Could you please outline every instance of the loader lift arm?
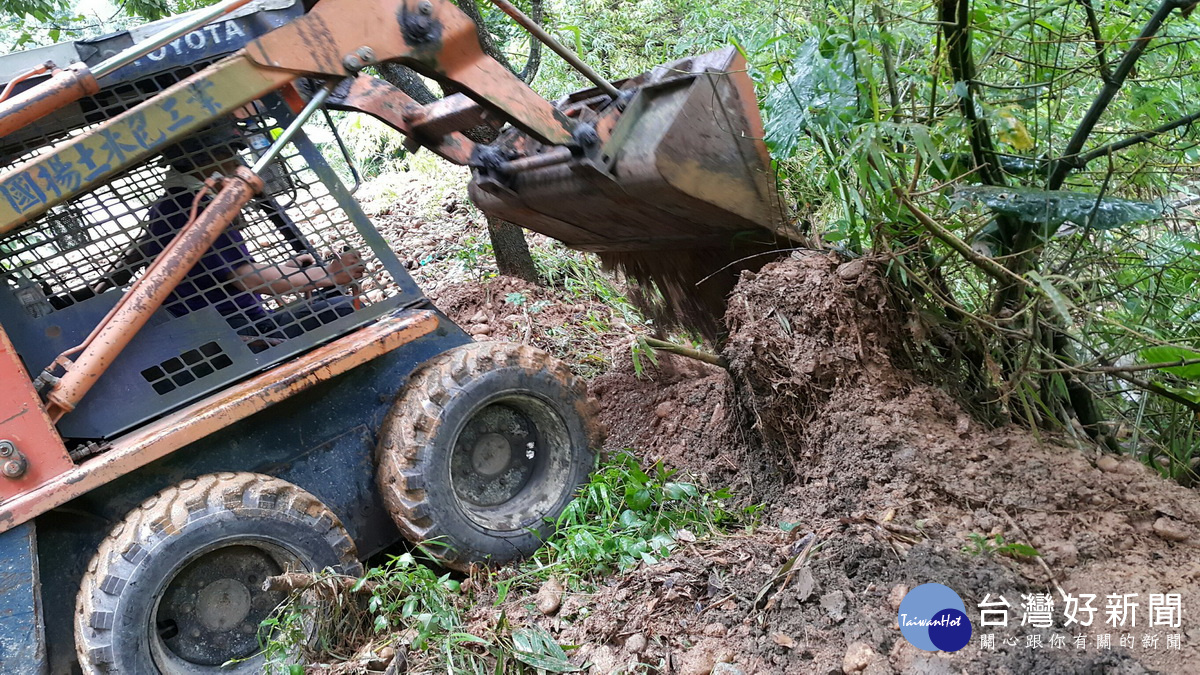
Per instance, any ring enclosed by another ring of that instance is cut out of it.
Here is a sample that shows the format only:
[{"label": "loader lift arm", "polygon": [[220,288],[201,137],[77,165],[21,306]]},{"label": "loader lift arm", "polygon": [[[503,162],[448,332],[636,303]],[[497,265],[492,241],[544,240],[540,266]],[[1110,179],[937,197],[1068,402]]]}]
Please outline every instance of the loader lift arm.
[{"label": "loader lift arm", "polygon": [[[455,117],[470,122],[473,115],[462,115],[464,107],[435,102],[427,112],[393,86],[358,74],[363,66],[388,61],[401,63],[440,82],[454,84],[483,109],[548,145],[571,145],[576,124],[501,65],[482,52],[472,20],[448,0],[325,0],[304,16],[250,43],[245,49],[175,85],[142,104],[10,170],[0,180],[0,236],[105,181],[227,113],[267,93],[304,78],[333,79],[354,78],[353,92],[371,93],[363,111],[385,113],[380,117],[421,143],[420,128],[440,127],[443,136],[428,139],[435,150],[449,145],[443,156],[458,163],[466,163],[464,138],[443,139]],[[414,127],[407,120],[417,118],[423,123]]]}]

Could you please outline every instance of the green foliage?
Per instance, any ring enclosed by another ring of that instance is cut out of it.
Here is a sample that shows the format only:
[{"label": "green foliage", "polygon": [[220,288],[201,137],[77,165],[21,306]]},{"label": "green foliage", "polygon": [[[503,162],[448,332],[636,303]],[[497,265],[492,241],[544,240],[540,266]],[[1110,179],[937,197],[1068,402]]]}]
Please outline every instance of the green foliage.
[{"label": "green foliage", "polygon": [[517,660],[540,671],[555,673],[577,672],[582,669],[570,663],[564,650],[550,634],[541,627],[535,625],[513,631],[512,638],[514,648],[512,653]]},{"label": "green foliage", "polygon": [[647,361],[653,365],[657,366],[658,362],[656,351],[648,344],[643,336],[637,336],[631,344],[631,358],[635,376],[640,379],[645,375]]},{"label": "green foliage", "polygon": [[958,190],[953,196],[959,203],[980,203],[996,215],[1009,217],[1025,226],[1052,233],[1059,226],[1068,222],[1083,228],[1108,230],[1157,219],[1163,210],[1154,204],[1080,192],[1011,187],[975,186]]},{"label": "green foliage", "polygon": [[676,480],[675,472],[665,468],[660,461],[644,471],[635,455],[622,451],[610,459],[581,490],[578,497],[568,506],[557,522],[557,533],[534,558],[542,574],[551,573],[561,579],[580,581],[644,564],[654,564],[669,554],[681,537],[690,539],[715,533],[736,520],[724,504],[732,496],[724,489],[708,494],[693,483]]},{"label": "green foliage", "polygon": [[844,43],[827,56],[821,52],[821,42],[814,37],[803,42],[792,59],[793,69],[789,77],[784,80],[782,70],[773,71],[771,77],[777,80],[768,89],[763,108],[766,119],[766,139],[775,160],[786,160],[794,156],[806,133],[823,134],[845,134],[857,121],[857,89],[852,66],[852,53]]},{"label": "green foliage", "polygon": [[[503,614],[486,636],[468,632],[464,616],[478,601],[450,574],[438,574],[408,552],[370,570],[351,585],[335,575],[319,572],[310,588],[295,594],[260,627],[271,672],[304,672],[301,663],[327,658],[371,639],[375,645],[400,644],[407,648],[410,665],[419,661],[422,672],[482,673],[576,672],[563,646],[544,630],[534,625],[513,628]],[[643,564],[654,564],[670,553],[680,542],[718,534],[739,519],[723,505],[731,497],[725,489],[710,494],[692,483],[682,481],[659,462],[646,469],[629,452],[620,452],[605,462],[558,519],[556,531],[533,559],[511,568],[490,573],[483,586],[496,589],[495,604],[502,604],[516,591],[529,592],[550,576],[564,581],[571,587],[584,589],[611,573]]]},{"label": "green foliage", "polygon": [[1028,545],[1014,542],[1006,542],[1001,535],[986,536],[979,533],[969,533],[968,538],[968,543],[961,549],[964,554],[975,556],[990,556],[997,555],[1015,558],[1032,558],[1039,555],[1035,548]]},{"label": "green foliage", "polygon": [[1197,362],[1186,365],[1162,368],[1162,371],[1187,380],[1200,380],[1200,353],[1182,348],[1166,346],[1156,346],[1143,349],[1140,354],[1145,363],[1186,362],[1192,361]]}]

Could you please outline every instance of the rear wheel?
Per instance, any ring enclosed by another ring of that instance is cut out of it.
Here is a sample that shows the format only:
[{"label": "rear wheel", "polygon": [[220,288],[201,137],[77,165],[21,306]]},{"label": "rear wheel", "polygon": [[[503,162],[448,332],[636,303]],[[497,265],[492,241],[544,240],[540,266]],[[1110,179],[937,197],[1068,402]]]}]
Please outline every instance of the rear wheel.
[{"label": "rear wheel", "polygon": [[[101,545],[84,576],[77,601],[76,640],[79,659],[85,672],[190,674],[207,673],[257,673],[263,671],[259,640],[259,626],[288,594],[261,590],[264,579],[289,570],[315,571],[327,568],[354,576],[362,572],[353,542],[336,516],[311,494],[283,480],[251,473],[225,473],[202,476],[167,489],[143,503],[116,526]],[[221,668],[230,660],[241,660],[237,665]]]},{"label": "rear wheel", "polygon": [[602,437],[595,417],[596,403],[587,397],[586,386],[563,364],[537,348],[517,344],[477,343],[451,350],[423,364],[389,414],[381,433],[378,476],[385,503],[400,529],[414,542],[424,544],[449,567],[463,569],[475,561],[501,563],[529,556],[541,545],[556,520],[594,466],[593,447],[598,447]]}]

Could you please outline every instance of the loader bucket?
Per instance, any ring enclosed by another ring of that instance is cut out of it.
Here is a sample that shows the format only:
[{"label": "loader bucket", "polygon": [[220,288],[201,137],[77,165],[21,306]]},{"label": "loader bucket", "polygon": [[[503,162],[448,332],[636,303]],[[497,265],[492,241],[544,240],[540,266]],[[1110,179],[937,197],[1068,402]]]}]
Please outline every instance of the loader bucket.
[{"label": "loader bucket", "polygon": [[570,118],[594,126],[599,142],[572,150],[541,145],[511,128],[492,146],[492,164],[476,168],[470,191],[473,201],[489,216],[500,218],[563,241],[570,247],[600,253],[604,260],[659,288],[677,318],[711,333],[711,320],[687,314],[720,312],[736,271],[765,264],[765,258],[731,266],[722,272],[728,279],[707,279],[708,288],[694,285],[740,258],[786,247],[799,237],[785,230],[754,90],[742,55],[731,47],[680,60],[619,83],[623,96],[615,106],[596,89],[576,93],[557,104]]},{"label": "loader bucket", "polygon": [[[621,112],[616,107],[595,111],[589,105],[605,98],[595,89],[576,93],[558,105],[570,117],[594,124],[601,139],[599,149],[580,156],[538,145],[515,129],[507,132],[495,146],[524,158],[492,172],[477,171],[471,196],[484,212],[556,238],[575,248],[599,252],[661,250],[725,242],[738,232],[776,231],[781,220],[756,100],[744,60],[733,46],[696,57],[673,62],[621,83],[619,88],[632,95]],[[532,160],[549,154],[540,164]]]}]

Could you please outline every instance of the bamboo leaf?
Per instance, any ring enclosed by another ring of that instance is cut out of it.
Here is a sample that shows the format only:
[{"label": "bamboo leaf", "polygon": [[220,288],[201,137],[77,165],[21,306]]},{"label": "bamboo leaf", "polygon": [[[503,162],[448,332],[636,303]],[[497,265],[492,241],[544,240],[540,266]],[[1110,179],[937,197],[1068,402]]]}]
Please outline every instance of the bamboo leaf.
[{"label": "bamboo leaf", "polygon": [[1071,325],[1072,321],[1071,312],[1074,306],[1067,297],[1062,294],[1048,279],[1035,272],[1030,271],[1028,275],[1039,287],[1051,302],[1055,311],[1063,321],[1065,325]]},{"label": "bamboo leaf", "polygon": [[1150,203],[1069,191],[1011,187],[973,186],[959,189],[954,195],[955,201],[983,205],[994,213],[1012,218],[1029,226],[1041,226],[1047,233],[1067,222],[1078,226],[1101,230],[1113,229],[1132,223],[1154,220],[1161,215],[1161,207]]},{"label": "bamboo leaf", "polygon": [[[1181,361],[1200,359],[1200,353],[1180,348],[1165,346],[1156,346],[1141,350],[1140,355],[1145,364],[1175,361]],[[1186,366],[1163,368],[1163,371],[1188,380],[1200,380],[1200,363]]]}]

